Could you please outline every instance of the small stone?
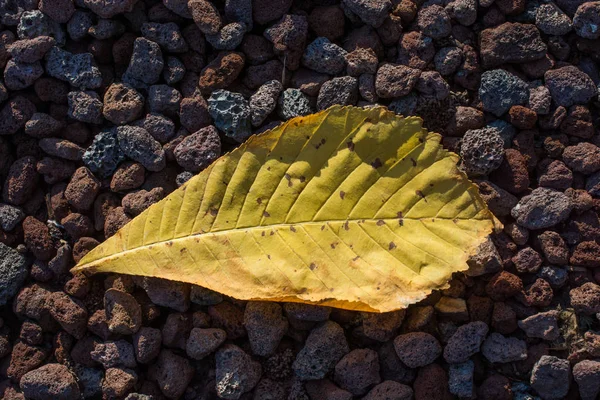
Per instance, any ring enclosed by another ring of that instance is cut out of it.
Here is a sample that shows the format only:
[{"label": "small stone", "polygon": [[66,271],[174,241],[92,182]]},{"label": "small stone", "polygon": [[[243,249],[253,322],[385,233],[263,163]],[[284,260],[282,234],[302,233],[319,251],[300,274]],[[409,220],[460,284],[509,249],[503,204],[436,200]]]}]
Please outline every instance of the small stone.
[{"label": "small stone", "polygon": [[76,120],[87,123],[96,124],[101,124],[103,121],[103,117],[102,113],[103,105],[101,100],[97,93],[93,91],[74,91],[68,93],[68,116]]},{"label": "small stone", "polygon": [[283,90],[282,83],[276,80],[272,80],[262,85],[250,98],[249,105],[252,116],[252,125],[256,127],[260,126],[276,108],[280,94]]},{"label": "small stone", "polygon": [[557,340],[560,336],[560,331],[558,325],[558,313],[555,309],[551,311],[545,312],[532,315],[518,322],[518,326],[525,332],[528,337],[539,338],[550,341]]},{"label": "small stone", "polygon": [[600,286],[588,281],[579,287],[572,289],[569,293],[571,304],[577,313],[581,313],[589,315],[600,312]]},{"label": "small stone", "polygon": [[146,364],[155,359],[161,351],[162,339],[161,331],[159,329],[150,327],[141,327],[133,337],[133,344],[136,358],[138,362]]},{"label": "small stone", "polygon": [[498,168],[501,164],[504,156],[503,140],[495,129],[491,128],[481,128],[483,129],[468,130],[463,137],[460,150],[460,154],[462,158],[463,165],[468,175],[473,176],[477,176],[486,175]]},{"label": "small stone", "polygon": [[133,296],[127,293],[114,289],[108,289],[104,295],[104,303],[108,325],[108,329],[112,332],[117,334],[130,335],[138,331],[142,323],[142,315],[141,308]]},{"label": "small stone", "polygon": [[462,63],[463,59],[463,55],[461,50],[457,47],[442,47],[435,55],[434,60],[435,68],[441,75],[446,76],[452,75],[459,68]]},{"label": "small stone", "polygon": [[136,372],[130,369],[124,368],[110,368],[105,371],[105,377],[102,383],[102,391],[104,395],[109,398],[123,398],[127,393],[133,389],[138,379]]},{"label": "small stone", "polygon": [[258,382],[262,374],[262,369],[260,364],[255,361],[240,348],[229,343],[218,350],[215,357],[216,361],[216,390],[219,397],[225,399],[238,399],[244,393],[248,392],[254,388]]},{"label": "small stone", "polygon": [[247,28],[244,23],[237,22],[233,22],[222,27],[218,33],[213,35],[206,35],[206,41],[214,48],[218,50],[233,50],[240,45],[244,37]]},{"label": "small stone", "polygon": [[598,91],[592,79],[578,68],[572,65],[568,65],[557,69],[547,71],[544,76],[545,83],[551,94],[553,101],[558,105],[568,107],[574,104],[586,104],[595,96],[597,96]]},{"label": "small stone", "polygon": [[81,0],[83,5],[99,16],[103,18],[111,18],[119,14],[131,12],[137,0]]},{"label": "small stone", "polygon": [[547,159],[541,161],[538,165],[538,184],[541,186],[547,187],[559,190],[565,190],[571,187],[573,179],[573,173],[564,163],[558,160],[551,160]]},{"label": "small stone", "polygon": [[212,126],[208,126],[191,135],[186,137],[175,147],[174,154],[178,164],[188,171],[194,172],[198,172],[205,168],[220,156],[221,152],[221,143],[217,130]]},{"label": "small stone", "polygon": [[186,358],[179,356],[168,350],[162,350],[155,364],[152,365],[154,375],[161,391],[167,398],[175,399],[182,396],[192,379],[194,374],[194,370],[190,363]]},{"label": "small stone", "polygon": [[245,308],[244,317],[244,325],[248,334],[251,348],[253,353],[260,356],[268,356],[274,353],[288,328],[288,320],[282,316],[282,309],[277,303],[267,302],[249,302]]},{"label": "small stone", "polygon": [[221,16],[215,5],[206,0],[190,0],[188,3],[188,8],[194,21],[202,33],[209,35],[217,34],[222,24]]},{"label": "small stone", "polygon": [[484,340],[488,332],[488,328],[486,324],[480,321],[476,321],[460,326],[454,334],[450,338],[443,352],[445,360],[451,364],[463,363],[479,351],[481,344]]},{"label": "small stone", "polygon": [[126,191],[140,187],[143,183],[145,178],[145,169],[141,164],[133,162],[125,162],[118,167],[114,174],[110,184],[111,191],[116,192],[121,192]]},{"label": "small stone", "polygon": [[39,62],[31,63],[18,63],[13,60],[9,60],[4,71],[4,82],[7,89],[16,91],[24,89],[31,86],[37,79],[41,77],[44,71],[40,63]]},{"label": "small stone", "polygon": [[[509,215],[513,207],[517,204],[518,200],[515,196],[491,182],[487,181],[482,181],[478,183],[480,194],[485,201],[492,212],[498,216],[505,216]],[[489,271],[493,273],[498,271]]]},{"label": "small stone", "polygon": [[26,397],[30,399],[76,400],[80,398],[80,391],[76,379],[68,368],[62,364],[54,363],[50,363],[27,373],[20,379],[20,387]]},{"label": "small stone", "polygon": [[374,74],[377,72],[378,58],[374,50],[366,48],[360,47],[346,55],[347,69],[348,76],[358,76],[362,74]]},{"label": "small stone", "polygon": [[24,97],[20,96],[15,96],[4,105],[0,111],[0,135],[12,135],[25,126],[27,121],[33,116],[36,111],[36,106],[30,101]]},{"label": "small stone", "polygon": [[228,136],[241,143],[251,134],[251,111],[248,103],[241,94],[223,90],[218,90],[213,92],[208,101],[210,114],[214,120],[215,126],[222,131]]},{"label": "small stone", "polygon": [[338,77],[326,82],[321,86],[317,100],[317,107],[319,110],[323,110],[335,104],[348,105],[354,105],[358,99],[358,81],[355,77],[345,76],[343,77]]},{"label": "small stone", "polygon": [[244,55],[242,53],[234,52],[220,52],[214,60],[207,64],[205,68],[201,71],[199,81],[199,86],[203,93],[209,93],[218,89],[223,89],[229,86],[239,75],[244,67],[245,59]]},{"label": "small stone", "polygon": [[77,161],[81,161],[84,151],[80,146],[67,140],[54,138],[44,138],[39,141],[39,145],[42,150],[48,154],[57,157],[68,160]]},{"label": "small stone", "polygon": [[18,207],[7,204],[0,203],[0,228],[6,232],[11,231],[26,217],[22,210]]},{"label": "small stone", "polygon": [[490,334],[484,342],[481,348],[482,353],[487,360],[492,363],[506,363],[519,361],[527,359],[527,345],[525,341],[512,337],[507,337],[495,332]]},{"label": "small stone", "polygon": [[180,103],[182,103],[182,96],[180,92],[174,88],[162,84],[149,86],[148,95],[148,99],[147,104],[150,111],[167,115],[176,115],[180,109]]},{"label": "small stone", "polygon": [[573,376],[578,386],[580,395],[583,400],[592,400],[596,399],[600,390],[600,362],[592,360],[584,360],[574,365],[573,370]]},{"label": "small stone", "polygon": [[47,114],[43,113],[34,113],[29,121],[25,125],[25,133],[36,138],[47,138],[51,136],[61,130],[65,129],[65,124],[62,122],[55,119],[51,116]]},{"label": "small stone", "polygon": [[[5,306],[11,298],[15,296],[23,284],[27,276],[30,262],[22,254],[0,242],[0,306]],[[4,205],[0,205],[0,215],[3,209],[10,206]]]},{"label": "small stone", "polygon": [[165,82],[169,85],[173,85],[182,81],[185,76],[186,72],[186,68],[183,62],[178,58],[174,56],[167,56],[165,64],[162,75]]},{"label": "small stone", "polygon": [[279,96],[277,104],[279,116],[285,120],[300,116],[311,114],[313,110],[310,99],[299,89],[288,88],[282,92]]},{"label": "small stone", "polygon": [[386,342],[392,338],[400,327],[406,314],[404,310],[382,313],[362,313],[362,326],[364,335],[369,338],[381,342]]},{"label": "small stone", "polygon": [[527,106],[539,115],[544,115],[549,114],[550,110],[551,102],[551,97],[549,89],[545,86],[539,86],[534,88],[530,88],[530,94]]},{"label": "small stone", "polygon": [[64,292],[58,291],[51,294],[50,298],[49,311],[52,317],[60,324],[62,328],[77,339],[81,339],[85,333],[88,314],[86,308],[79,300],[67,295]]},{"label": "small stone", "polygon": [[394,348],[400,360],[410,368],[416,368],[425,366],[434,362],[442,354],[442,349],[437,339],[430,334],[423,332],[413,332],[398,336],[394,340]]},{"label": "small stone", "polygon": [[195,304],[203,306],[207,306],[219,304],[223,301],[223,295],[219,293],[203,287],[195,285],[192,285],[190,295],[190,301]]},{"label": "small stone", "polygon": [[212,320],[212,327],[221,328],[227,332],[228,339],[232,340],[246,336],[246,331],[244,325],[244,314],[242,310],[229,302],[221,302],[221,303],[208,307],[208,312]]},{"label": "small stone", "polygon": [[225,331],[221,329],[209,328],[210,329],[193,328],[187,340],[186,349],[186,354],[190,357],[196,360],[201,360],[214,352],[225,342],[227,335]]},{"label": "small stone", "polygon": [[503,400],[509,400],[514,398],[512,387],[513,383],[509,379],[502,375],[498,374],[494,374],[489,376],[483,381],[478,390],[478,398],[485,400],[490,400],[494,399]]},{"label": "small stone", "polygon": [[536,26],[543,32],[549,35],[561,36],[566,34],[571,31],[573,25],[570,18],[557,6],[553,3],[549,3],[545,4],[542,4],[537,8],[535,20]]},{"label": "small stone", "polygon": [[122,200],[122,204],[125,211],[126,212],[131,215],[136,216],[140,214],[153,204],[161,200],[165,195],[163,187],[155,187],[149,191],[142,189],[127,194]]},{"label": "small stone", "polygon": [[389,399],[400,400],[409,400],[413,398],[413,391],[410,386],[406,385],[390,380],[386,380],[373,388],[367,395],[362,398],[364,400],[385,400]]},{"label": "small stone", "polygon": [[164,66],[164,62],[160,46],[154,42],[140,37],[135,40],[133,51],[129,65],[122,78],[123,82],[128,84],[135,88],[147,88],[159,80]]},{"label": "small stone", "polygon": [[422,7],[417,14],[417,25],[422,33],[436,40],[444,38],[450,35],[452,28],[450,17],[446,11],[442,6],[436,4],[433,4]]},{"label": "small stone", "polygon": [[331,312],[331,308],[327,307],[301,303],[284,303],[284,308],[286,315],[290,318],[295,320],[316,322],[328,320]]},{"label": "small stone", "polygon": [[474,365],[473,361],[469,360],[459,364],[451,364],[449,368],[449,389],[451,393],[461,398],[472,398],[474,393]]},{"label": "small stone", "polygon": [[600,6],[597,1],[592,1],[590,2],[575,2],[575,4],[580,4],[575,13],[573,21],[573,25],[576,32],[580,37],[592,40],[600,38]]},{"label": "small stone", "polygon": [[160,144],[144,129],[140,127],[124,125],[117,128],[117,136],[120,149],[126,156],[142,164],[148,171],[159,171],[163,169],[166,163],[164,150]]},{"label": "small stone", "polygon": [[398,55],[396,63],[406,65],[412,68],[425,69],[428,63],[434,59],[435,53],[435,47],[432,39],[417,31],[414,31],[403,34],[401,37],[398,46]]},{"label": "small stone", "polygon": [[346,60],[347,52],[342,48],[335,44],[330,42],[326,37],[319,37],[306,47],[302,60],[303,65],[308,68],[318,72],[334,75],[338,74],[343,71],[346,66]]},{"label": "small stone", "polygon": [[106,119],[115,124],[120,125],[133,121],[140,117],[142,113],[144,105],[144,97],[132,87],[126,84],[120,83],[115,83],[108,88],[104,96],[104,101],[103,114]]},{"label": "small stone", "polygon": [[542,259],[540,255],[534,250],[530,247],[525,247],[518,252],[512,259],[518,272],[523,273],[534,273],[538,271],[542,263]]},{"label": "small stone", "polygon": [[103,178],[111,176],[119,163],[126,158],[118,144],[116,129],[108,131],[102,131],[95,136],[93,142],[86,150],[83,155],[82,160],[88,169]]},{"label": "small stone", "polygon": [[142,126],[150,135],[160,143],[167,143],[175,134],[175,125],[173,121],[163,115],[156,113],[149,113],[143,120],[133,124],[137,126]]},{"label": "small stone", "polygon": [[149,40],[158,43],[166,51],[170,53],[183,53],[188,51],[188,46],[176,23],[171,22],[162,24],[154,22],[147,22],[142,25],[141,30],[143,36]]},{"label": "small stone", "polygon": [[366,24],[376,28],[383,24],[384,21],[387,16],[392,4],[389,0],[343,0],[342,4],[355,14]]},{"label": "small stone", "polygon": [[122,366],[130,368],[135,368],[136,363],[133,346],[128,342],[124,340],[118,340],[116,341],[108,341],[96,344],[92,352],[90,353],[91,359],[101,364],[106,368],[110,368],[118,366]]},{"label": "small stone", "polygon": [[500,116],[507,112],[512,106],[524,104],[528,101],[529,95],[528,84],[516,76],[502,69],[495,69],[483,73],[481,77],[481,83],[479,89],[479,96],[483,104],[484,110],[492,113],[497,116]]},{"label": "small stone", "polygon": [[[11,25],[17,25],[16,31],[19,38],[22,39],[32,39],[41,36],[50,36],[54,38],[59,46],[64,46],[66,39],[66,35],[60,24],[29,4],[26,8],[35,8],[31,11],[23,11],[23,7],[19,7],[20,11],[20,17],[17,24],[15,20]],[[7,9],[5,6],[4,8],[5,12]]]},{"label": "small stone", "polygon": [[421,73],[419,70],[402,65],[398,65],[389,63],[384,63],[377,71],[375,84],[377,95],[383,98],[391,98],[400,97],[408,95],[416,84]]},{"label": "small stone", "polygon": [[286,62],[286,67],[292,71],[298,69],[303,54],[308,33],[308,23],[307,19],[304,15],[290,14],[286,14],[280,20],[270,27],[265,30],[263,34],[274,46],[274,50],[281,60]]},{"label": "small stone", "polygon": [[136,281],[136,284],[145,290],[148,296],[153,303],[159,306],[168,307],[180,312],[185,312],[189,307],[190,302],[189,298],[190,294],[190,285],[186,283],[155,278],[145,277]]},{"label": "small stone", "polygon": [[484,67],[491,68],[506,63],[520,63],[537,60],[545,56],[547,50],[547,46],[542,40],[539,32],[535,25],[531,24],[525,24],[507,22],[492,28],[484,29],[481,33],[480,41],[481,57]]},{"label": "small stone", "polygon": [[485,289],[487,294],[495,301],[502,301],[515,295],[523,289],[523,285],[521,279],[517,276],[506,271],[501,271],[493,276],[487,284]]},{"label": "small stone", "polygon": [[78,210],[82,211],[89,210],[93,204],[96,197],[100,190],[100,183],[96,177],[85,167],[80,167],[75,172],[65,191],[65,197],[71,206]]},{"label": "small stone", "polygon": [[349,392],[340,388],[327,379],[321,380],[313,380],[305,382],[305,387],[308,394],[311,398],[327,400],[352,400],[352,394]]},{"label": "small stone", "polygon": [[89,53],[85,53],[73,54],[61,49],[58,47],[54,47],[46,54],[46,73],[50,76],[69,83],[73,86],[82,89],[94,89],[100,87],[102,83],[102,76],[94,61],[93,55]]},{"label": "small stone", "polygon": [[532,370],[530,383],[532,388],[541,396],[545,399],[560,399],[566,396],[569,390],[570,382],[570,366],[568,361],[554,356],[543,355],[535,364]]},{"label": "small stone", "polygon": [[308,337],[302,350],[299,352],[293,365],[293,369],[296,375],[302,380],[321,379],[329,372],[330,372],[342,357],[350,351],[342,328],[336,322],[328,321],[312,330]]},{"label": "small stone", "polygon": [[600,170],[600,147],[588,142],[582,142],[576,145],[566,147],[562,155],[565,163],[568,167],[575,171],[588,175]]},{"label": "small stone", "polygon": [[339,386],[355,395],[361,395],[367,392],[370,387],[381,382],[379,371],[379,361],[377,353],[373,350],[369,349],[356,349],[345,355],[335,366],[334,380]]},{"label": "small stone", "polygon": [[530,195],[523,197],[510,213],[519,224],[529,229],[541,229],[553,226],[567,219],[572,209],[572,205],[569,198],[564,193],[545,188],[535,188]]}]

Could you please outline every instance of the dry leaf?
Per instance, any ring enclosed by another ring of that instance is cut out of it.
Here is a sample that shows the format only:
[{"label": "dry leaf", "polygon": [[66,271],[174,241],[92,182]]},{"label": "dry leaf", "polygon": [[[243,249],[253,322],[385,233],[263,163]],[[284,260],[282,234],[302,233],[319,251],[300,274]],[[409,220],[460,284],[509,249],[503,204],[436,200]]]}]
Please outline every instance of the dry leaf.
[{"label": "dry leaf", "polygon": [[381,107],[366,109],[336,106],[317,114],[295,118],[272,130],[251,138],[237,149],[219,159],[166,198],[148,209],[84,257],[74,271],[105,272],[150,276],[193,283],[239,299],[307,302],[355,310],[384,312],[399,309],[423,299],[434,289],[445,288],[453,272],[467,270],[467,257],[494,228],[494,218],[479,195],[477,189],[456,166],[458,156],[442,148],[439,135],[425,131],[419,118],[403,118]]}]

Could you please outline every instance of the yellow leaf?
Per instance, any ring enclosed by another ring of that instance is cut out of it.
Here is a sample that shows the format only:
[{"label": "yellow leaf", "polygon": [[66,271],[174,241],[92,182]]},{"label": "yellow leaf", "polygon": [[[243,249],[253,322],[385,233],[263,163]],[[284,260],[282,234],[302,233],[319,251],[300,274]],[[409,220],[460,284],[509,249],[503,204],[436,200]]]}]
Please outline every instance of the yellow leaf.
[{"label": "yellow leaf", "polygon": [[456,167],[458,156],[442,148],[439,135],[425,131],[419,118],[403,118],[380,107],[367,109],[335,106],[318,114],[295,118],[272,130],[253,137],[235,150],[219,159],[166,198],[152,206],[84,257],[74,271],[107,272],[148,276],[193,283],[239,299],[307,302],[355,310],[384,312],[403,308],[424,298],[434,289],[444,288],[454,272],[466,270],[468,257],[493,229],[496,222],[473,184]]}]

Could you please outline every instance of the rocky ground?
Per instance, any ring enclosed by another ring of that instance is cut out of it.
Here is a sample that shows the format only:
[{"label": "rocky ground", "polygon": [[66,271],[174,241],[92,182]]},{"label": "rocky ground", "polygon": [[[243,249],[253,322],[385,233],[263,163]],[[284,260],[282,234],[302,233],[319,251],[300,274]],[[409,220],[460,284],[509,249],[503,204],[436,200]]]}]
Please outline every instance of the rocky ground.
[{"label": "rocky ground", "polygon": [[[0,160],[0,392],[4,399],[251,399],[372,400],[395,399],[597,399],[600,388],[600,108],[598,96],[600,56],[600,3],[581,0],[427,0],[219,0],[1,0],[0,7]],[[427,127],[443,134],[445,145],[461,154],[464,167],[506,229],[481,247],[468,274],[454,277],[451,287],[404,311],[375,315],[303,305],[236,301],[188,284],[122,276],[72,276],[68,270],[89,250],[252,133],[269,128],[287,119],[339,104],[369,105],[381,103],[400,114],[422,116]]]}]

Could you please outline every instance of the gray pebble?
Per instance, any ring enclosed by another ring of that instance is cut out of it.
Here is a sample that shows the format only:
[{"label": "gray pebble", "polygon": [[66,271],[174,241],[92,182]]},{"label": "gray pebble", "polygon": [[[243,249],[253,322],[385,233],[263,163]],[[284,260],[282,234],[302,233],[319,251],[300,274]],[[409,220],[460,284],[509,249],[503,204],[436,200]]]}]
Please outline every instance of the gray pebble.
[{"label": "gray pebble", "polygon": [[73,54],[61,49],[57,47],[53,47],[48,53],[46,57],[46,73],[51,76],[60,80],[65,81],[74,86],[80,88],[94,89],[100,87],[102,83],[102,77],[100,72],[96,65],[92,54],[86,53]]},{"label": "gray pebble", "polygon": [[150,135],[160,143],[165,143],[169,141],[175,134],[175,124],[168,118],[158,113],[152,112],[146,115],[140,126],[147,130]]},{"label": "gray pebble", "polygon": [[259,381],[262,374],[262,369],[260,363],[256,362],[240,348],[232,344],[228,344],[219,349],[216,354],[216,390],[219,397],[225,399],[238,399],[243,394],[253,389]]},{"label": "gray pebble", "polygon": [[474,362],[470,360],[463,363],[450,365],[449,370],[449,381],[448,383],[450,392],[455,395],[461,398],[473,398],[474,386],[473,378],[474,372]]},{"label": "gray pebble", "polygon": [[388,0],[343,0],[342,2],[343,6],[348,8],[353,14],[355,14],[366,24],[376,28],[382,25],[388,14],[388,13],[393,4]]},{"label": "gray pebble", "polygon": [[221,142],[217,131],[214,126],[208,126],[184,138],[174,149],[174,155],[177,163],[187,171],[194,172],[198,172],[207,167],[221,155]]},{"label": "gray pebble", "polygon": [[141,31],[143,36],[149,40],[157,43],[166,51],[170,53],[184,53],[188,51],[188,46],[181,33],[177,24],[171,22],[162,24],[154,22],[147,22],[142,25]]},{"label": "gray pebble", "polygon": [[[30,264],[25,256],[13,249],[0,242],[0,306],[5,306],[12,297],[15,296],[23,284],[28,274],[28,268]],[[4,230],[4,225],[5,221],[4,217],[0,215],[1,222]],[[0,214],[3,214],[3,209],[10,206],[3,205],[0,209]]]},{"label": "gray pebble", "polygon": [[87,168],[96,174],[103,178],[111,176],[121,161],[125,160],[125,156],[118,144],[116,129],[110,129],[112,130],[99,132],[94,138],[93,142],[86,150],[83,155],[82,159]]},{"label": "gray pebble", "polygon": [[85,39],[88,34],[88,30],[93,24],[93,20],[92,13],[85,11],[77,9],[67,24],[67,31],[72,40],[79,41]]},{"label": "gray pebble", "polygon": [[551,400],[564,398],[568,393],[570,385],[570,365],[568,360],[552,356],[544,355],[535,363],[532,369],[530,383],[532,388],[544,399]]},{"label": "gray pebble", "polygon": [[354,105],[358,99],[358,81],[355,77],[345,76],[343,77],[336,77],[326,82],[321,86],[317,100],[317,109],[322,110],[326,109],[336,104],[347,105]]},{"label": "gray pebble", "polygon": [[168,85],[172,85],[179,82],[184,78],[186,71],[185,65],[183,63],[180,59],[174,56],[168,56],[162,74],[165,81]]},{"label": "gray pebble", "polygon": [[101,124],[103,121],[103,104],[98,94],[94,91],[76,91],[68,93],[68,116],[79,121],[94,124]]},{"label": "gray pebble", "polygon": [[222,27],[220,31],[213,35],[206,35],[205,37],[207,42],[214,48],[218,50],[233,50],[240,45],[244,37],[246,30],[246,24],[238,22],[233,22]]},{"label": "gray pebble", "polygon": [[538,273],[539,277],[545,280],[555,289],[562,287],[568,280],[568,273],[566,269],[560,267],[554,266],[543,266]]},{"label": "gray pebble", "polygon": [[256,127],[260,126],[264,121],[275,109],[277,105],[277,101],[281,92],[283,89],[282,83],[276,80],[271,80],[260,87],[250,98],[249,104],[252,116],[252,125]]},{"label": "gray pebble", "polygon": [[90,353],[91,359],[101,364],[106,368],[110,368],[118,366],[133,368],[137,365],[135,357],[134,348],[132,344],[125,340],[119,340],[115,341],[108,341],[96,344],[95,349]]},{"label": "gray pebble", "polygon": [[332,321],[326,321],[321,325],[313,329],[310,333],[303,348],[298,354],[293,364],[293,369],[297,377],[303,380],[321,379],[334,368],[337,363],[343,356],[349,352],[349,348],[342,328],[336,323]]},{"label": "gray pebble", "polygon": [[204,329],[198,328],[193,328],[190,333],[186,345],[186,354],[190,357],[196,360],[201,360],[214,352],[225,342],[227,335],[224,330],[215,328]]},{"label": "gray pebble", "polygon": [[525,332],[528,337],[533,338],[539,338],[550,341],[557,340],[560,336],[560,331],[558,325],[558,317],[559,313],[555,310],[550,310],[552,311],[538,313],[530,316],[518,322],[518,326]]},{"label": "gray pebble", "polygon": [[313,110],[310,100],[300,89],[289,88],[283,91],[279,97],[278,106],[278,113],[281,118],[285,120],[299,116],[311,114]]},{"label": "gray pebble", "polygon": [[318,72],[334,75],[338,74],[343,71],[346,66],[346,60],[347,52],[339,46],[330,42],[326,37],[318,37],[306,47],[305,51],[302,58],[302,62],[305,67]]},{"label": "gray pebble", "polygon": [[524,360],[527,358],[527,345],[525,341],[512,337],[505,337],[499,333],[494,332],[488,336],[482,345],[481,349],[482,353],[487,360],[492,363],[506,363]]},{"label": "gray pebble", "polygon": [[8,204],[0,203],[0,227],[3,231],[8,232],[13,230],[25,217],[24,212],[18,207]]},{"label": "gray pebble", "polygon": [[58,46],[63,46],[66,41],[66,35],[60,24],[56,22],[38,10],[34,10],[32,11],[26,11],[22,13],[17,28],[17,34],[20,39],[32,39],[41,36],[49,36],[54,38]]},{"label": "gray pebble", "polygon": [[443,355],[447,362],[453,364],[465,362],[473,355],[479,352],[480,346],[484,340],[488,332],[488,327],[484,322],[476,321],[460,326],[450,338],[444,350]]},{"label": "gray pebble", "polygon": [[480,129],[468,130],[463,137],[460,149],[460,153],[463,165],[466,171],[469,176],[479,176],[486,175],[498,168],[502,162],[504,154],[504,142],[496,129],[490,128],[482,128]]},{"label": "gray pebble", "polygon": [[545,3],[547,4],[542,4],[537,8],[535,22],[536,26],[543,32],[549,35],[560,36],[565,35],[572,30],[572,21],[560,8],[553,3]]},{"label": "gray pebble", "polygon": [[483,104],[484,110],[492,113],[497,116],[500,116],[507,112],[512,106],[525,104],[528,100],[529,96],[528,84],[516,76],[502,69],[497,69],[484,72],[481,78],[481,83],[479,89],[479,96]]},{"label": "gray pebble", "polygon": [[247,331],[250,344],[253,353],[260,356],[268,356],[274,353],[288,328],[288,320],[282,314],[282,309],[279,304],[271,302],[249,302],[245,308],[244,317],[244,326]]},{"label": "gray pebble", "polygon": [[162,54],[160,47],[157,43],[143,38],[137,38],[134,43],[133,53],[128,67],[122,78],[123,82],[127,83],[136,88],[145,88],[157,82],[160,78],[164,65]]},{"label": "gray pebble", "polygon": [[451,75],[459,68],[462,63],[463,59],[463,55],[461,50],[457,47],[442,47],[436,54],[434,58],[435,69],[443,76],[447,76]]},{"label": "gray pebble", "polygon": [[519,202],[511,211],[512,217],[516,219],[517,223],[529,229],[541,229],[550,227],[566,220],[572,210],[573,206],[569,197],[563,193],[552,189],[540,187],[535,189],[528,195],[522,198]]},{"label": "gray pebble", "polygon": [[251,111],[247,100],[241,94],[232,92],[225,90],[218,90],[213,92],[208,100],[209,113],[214,120],[215,126],[222,131],[228,136],[241,143],[251,135]]},{"label": "gray pebble", "polygon": [[144,128],[126,125],[117,127],[117,136],[120,148],[126,156],[141,163],[148,171],[160,171],[165,167],[166,163],[165,154],[162,147]]}]

